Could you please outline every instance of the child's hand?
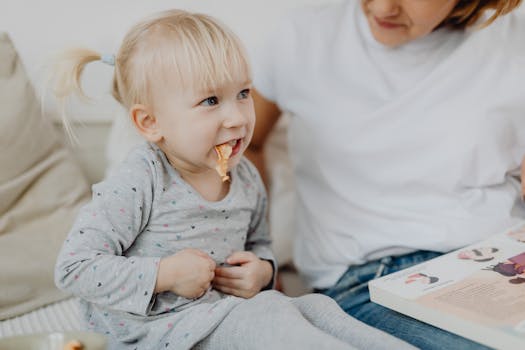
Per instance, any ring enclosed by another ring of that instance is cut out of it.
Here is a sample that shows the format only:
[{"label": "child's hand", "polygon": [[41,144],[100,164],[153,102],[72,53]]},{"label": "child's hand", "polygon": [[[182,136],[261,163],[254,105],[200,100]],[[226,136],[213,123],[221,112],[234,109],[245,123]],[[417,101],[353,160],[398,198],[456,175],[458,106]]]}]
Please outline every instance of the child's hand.
[{"label": "child's hand", "polygon": [[215,263],[206,253],[196,249],[185,249],[171,256],[165,257],[160,260],[155,289],[156,293],[170,291],[180,296],[187,298],[196,298],[204,295],[210,286],[214,277]]},{"label": "child's hand", "polygon": [[239,265],[237,266],[215,268],[215,277],[213,281],[214,288],[224,293],[246,298],[250,298],[257,294],[261,289],[270,283],[273,273],[273,268],[270,262],[259,259],[254,253],[247,251],[240,251],[232,254],[226,261],[229,265]]}]

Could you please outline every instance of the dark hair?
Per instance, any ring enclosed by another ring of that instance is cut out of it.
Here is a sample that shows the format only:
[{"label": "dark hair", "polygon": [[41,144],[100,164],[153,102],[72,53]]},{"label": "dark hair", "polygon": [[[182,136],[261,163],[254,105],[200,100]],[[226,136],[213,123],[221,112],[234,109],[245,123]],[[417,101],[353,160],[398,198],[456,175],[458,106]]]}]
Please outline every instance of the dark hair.
[{"label": "dark hair", "polygon": [[504,276],[509,277],[515,276],[517,274],[513,264],[509,263],[499,263],[493,267],[493,271],[497,272]]},{"label": "dark hair", "polygon": [[[489,261],[494,259],[494,257],[487,257],[489,258],[484,258],[478,259],[474,258],[473,260],[477,262],[484,262]],[[472,249],[472,253],[473,251],[476,256],[480,256],[484,255],[478,250],[480,249]],[[493,253],[498,252],[498,248],[491,247],[491,253]]]},{"label": "dark hair", "polygon": [[511,12],[521,4],[522,0],[460,0],[445,20],[441,23],[440,27],[448,27],[454,29],[464,29],[477,23],[477,22],[488,10],[493,10],[493,14],[480,26],[486,27],[499,17]]},{"label": "dark hair", "polygon": [[477,259],[473,259],[474,261],[479,262],[485,262],[490,261],[494,259],[494,257],[488,257],[490,258]]},{"label": "dark hair", "polygon": [[419,273],[419,275],[425,277],[429,278],[429,284],[431,284],[436,282],[440,279],[437,277],[432,276],[428,276],[428,275],[423,273]]},{"label": "dark hair", "polygon": [[512,279],[509,280],[509,283],[514,284],[518,284],[525,283],[525,278],[519,277]]}]

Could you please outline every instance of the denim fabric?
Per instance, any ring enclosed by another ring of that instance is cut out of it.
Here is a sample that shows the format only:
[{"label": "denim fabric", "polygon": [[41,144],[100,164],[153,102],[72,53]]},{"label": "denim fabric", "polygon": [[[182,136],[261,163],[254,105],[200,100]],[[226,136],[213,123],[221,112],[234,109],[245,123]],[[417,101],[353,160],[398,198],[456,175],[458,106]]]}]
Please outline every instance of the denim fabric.
[{"label": "denim fabric", "polygon": [[361,265],[350,267],[333,287],[317,291],[333,298],[348,314],[374,327],[382,330],[425,350],[432,349],[454,350],[459,349],[490,349],[482,345],[414,319],[374,303],[370,301],[368,282],[372,279],[392,273],[441,255],[439,253],[428,251],[419,251],[398,257],[387,257]]}]

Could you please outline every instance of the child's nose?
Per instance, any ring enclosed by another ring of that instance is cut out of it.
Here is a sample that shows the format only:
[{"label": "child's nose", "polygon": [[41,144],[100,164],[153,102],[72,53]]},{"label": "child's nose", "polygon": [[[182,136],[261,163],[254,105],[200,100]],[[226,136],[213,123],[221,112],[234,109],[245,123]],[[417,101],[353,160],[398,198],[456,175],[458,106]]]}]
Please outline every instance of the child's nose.
[{"label": "child's nose", "polygon": [[227,112],[223,125],[226,128],[233,128],[242,126],[246,124],[246,118],[242,111],[238,108],[237,107],[233,107],[226,111],[226,114]]}]

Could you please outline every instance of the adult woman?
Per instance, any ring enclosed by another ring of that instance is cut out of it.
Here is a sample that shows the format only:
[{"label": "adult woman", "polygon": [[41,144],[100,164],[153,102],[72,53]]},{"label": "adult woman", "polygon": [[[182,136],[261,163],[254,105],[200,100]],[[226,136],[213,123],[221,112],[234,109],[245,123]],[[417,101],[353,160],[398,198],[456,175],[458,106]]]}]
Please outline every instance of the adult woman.
[{"label": "adult woman", "polygon": [[[289,148],[296,176],[297,193],[295,263],[309,285],[332,297],[351,315],[423,348],[467,348],[479,345],[387,310],[369,302],[367,283],[372,278],[395,271],[473,242],[505,228],[525,213],[520,197],[520,184],[510,173],[518,170],[525,148],[525,91],[521,82],[525,74],[525,46],[519,33],[525,33],[525,20],[515,13],[501,17],[518,7],[522,0],[348,0],[343,3],[314,10],[297,11],[278,28],[255,66],[256,86],[260,93],[256,101],[258,119],[252,145],[256,164],[266,137],[283,109],[292,113],[289,134]],[[479,30],[466,30],[483,24],[489,27]],[[488,20],[484,17],[489,9],[495,10]]]}]

